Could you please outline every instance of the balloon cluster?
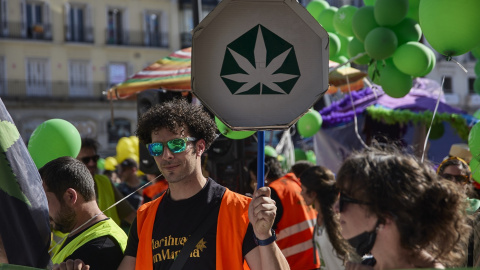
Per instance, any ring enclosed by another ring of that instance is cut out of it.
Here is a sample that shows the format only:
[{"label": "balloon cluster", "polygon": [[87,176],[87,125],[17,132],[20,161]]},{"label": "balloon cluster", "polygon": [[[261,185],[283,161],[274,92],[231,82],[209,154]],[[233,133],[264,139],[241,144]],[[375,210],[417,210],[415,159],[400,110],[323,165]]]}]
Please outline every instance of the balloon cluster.
[{"label": "balloon cluster", "polygon": [[468,145],[473,158],[471,159],[470,163],[470,167],[472,172],[472,176],[473,178],[476,182],[480,183],[480,169],[479,171],[480,165],[480,122],[476,124],[475,124],[470,131],[468,139]]},{"label": "balloon cluster", "polygon": [[[422,31],[418,22],[420,0],[364,0],[365,6],[360,8],[345,5],[337,9],[333,7],[326,7],[327,3],[323,0],[314,0],[307,5],[307,9],[325,29],[330,34],[330,60],[334,61],[345,45],[348,58],[360,57],[353,60],[354,64],[369,64],[369,77],[377,84],[381,85],[387,95],[398,98],[405,96],[410,90],[413,84],[413,77],[423,77],[432,71],[436,62],[435,55],[431,49],[419,42],[422,35]],[[336,35],[348,40],[347,45],[336,42]],[[321,7],[325,7],[320,13]]]},{"label": "balloon cluster", "polygon": [[[101,161],[100,159],[97,165],[99,169],[110,170],[112,171],[116,169],[116,166],[125,160],[125,159],[130,158],[134,160],[139,164],[139,142],[138,137],[135,136],[123,137],[118,140],[116,147],[116,157],[110,156]],[[143,174],[139,170],[139,175]]]},{"label": "balloon cluster", "polygon": [[480,95],[480,54],[480,46],[477,47],[471,50],[472,55],[477,59],[477,61],[474,68],[474,71],[476,75],[476,79],[475,79],[473,87],[475,92]]}]

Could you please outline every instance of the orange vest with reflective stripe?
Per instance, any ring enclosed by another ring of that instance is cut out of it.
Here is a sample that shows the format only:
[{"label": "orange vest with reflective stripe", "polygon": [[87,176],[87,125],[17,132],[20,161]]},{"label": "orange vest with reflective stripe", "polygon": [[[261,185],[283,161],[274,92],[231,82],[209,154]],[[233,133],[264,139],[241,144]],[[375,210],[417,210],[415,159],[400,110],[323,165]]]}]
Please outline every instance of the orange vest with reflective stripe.
[{"label": "orange vest with reflective stripe", "polygon": [[[226,189],[223,196],[218,216],[216,240],[216,270],[242,270],[249,269],[243,258],[242,250],[243,240],[249,224],[248,212],[248,208],[251,198],[239,194]],[[155,200],[142,205],[137,211],[137,230],[139,241],[137,250],[136,265],[135,269],[149,270],[153,270],[152,239],[153,227],[158,207],[165,194]]]},{"label": "orange vest with reflective stripe", "polygon": [[320,268],[319,259],[317,258],[317,264],[314,264],[314,253],[312,240],[317,213],[311,206],[307,206],[301,194],[301,184],[298,178],[293,173],[289,173],[284,176],[270,183],[269,187],[275,190],[278,195],[283,207],[283,214],[277,225],[276,233],[277,235],[277,244],[286,258],[290,266],[291,270],[303,270]]}]

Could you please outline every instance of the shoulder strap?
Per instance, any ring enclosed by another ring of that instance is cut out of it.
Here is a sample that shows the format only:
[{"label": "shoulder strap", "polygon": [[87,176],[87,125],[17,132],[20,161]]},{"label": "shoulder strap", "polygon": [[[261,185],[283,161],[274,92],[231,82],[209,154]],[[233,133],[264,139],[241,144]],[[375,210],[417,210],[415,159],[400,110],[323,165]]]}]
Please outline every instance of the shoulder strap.
[{"label": "shoulder strap", "polygon": [[219,210],[221,203],[213,209],[210,213],[206,219],[206,221],[202,223],[188,239],[184,246],[178,255],[175,259],[169,270],[178,270],[182,269],[191,252],[192,252],[194,248],[197,244],[210,228],[214,225],[217,220],[215,217]]}]

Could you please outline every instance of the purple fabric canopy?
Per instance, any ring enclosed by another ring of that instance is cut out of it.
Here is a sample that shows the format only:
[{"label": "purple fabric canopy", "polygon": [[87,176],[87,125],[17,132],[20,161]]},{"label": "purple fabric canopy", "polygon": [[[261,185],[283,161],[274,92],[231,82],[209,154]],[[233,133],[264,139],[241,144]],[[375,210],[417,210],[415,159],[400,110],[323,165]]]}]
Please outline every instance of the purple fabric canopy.
[{"label": "purple fabric canopy", "polygon": [[[351,100],[353,99],[356,115],[362,114],[366,108],[372,105],[377,105],[392,109],[407,109],[413,112],[434,111],[438,96],[441,92],[441,88],[439,84],[432,80],[424,78],[418,78],[414,80],[414,86],[406,96],[401,98],[392,98],[384,93],[380,86],[374,86],[374,90],[368,87],[359,91],[351,92],[352,98],[347,94],[340,100],[332,103],[330,106],[324,108],[318,112],[322,115],[323,121],[322,126],[325,128],[340,125],[354,120],[354,114]],[[437,113],[447,113],[466,114],[463,110],[451,106],[446,104],[442,93]]]}]

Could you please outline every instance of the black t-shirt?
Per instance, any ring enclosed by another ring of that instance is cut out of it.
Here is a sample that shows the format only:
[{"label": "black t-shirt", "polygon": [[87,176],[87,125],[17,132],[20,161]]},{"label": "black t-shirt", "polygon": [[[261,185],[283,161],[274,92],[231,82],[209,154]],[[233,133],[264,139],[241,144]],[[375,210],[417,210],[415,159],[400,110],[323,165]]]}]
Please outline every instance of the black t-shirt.
[{"label": "black t-shirt", "polygon": [[[121,248],[119,244],[116,239],[111,236],[101,236],[86,243],[77,249],[69,256],[64,260],[73,259],[71,260],[80,259],[88,265],[90,265],[90,269],[95,270],[116,270],[120,264],[123,258],[123,253]],[[72,237],[67,237],[63,245],[62,244],[62,248],[72,241],[77,237],[84,231],[96,224],[96,223],[86,228],[86,229]]]},{"label": "black t-shirt", "polygon": [[[218,214],[219,208],[215,207],[220,204],[226,189],[211,179],[208,179],[207,183],[201,191],[192,197],[184,200],[177,201],[173,201],[167,193],[159,205],[154,224],[152,242],[152,250],[154,270],[160,270],[169,269],[174,260],[175,254],[181,250],[185,242],[197,228],[213,210],[217,211],[213,218],[218,219]],[[208,230],[206,234],[193,251],[185,264],[184,269],[216,269],[216,239],[217,223]],[[137,249],[139,241],[137,230],[137,223],[135,219],[131,227],[126,250],[125,255],[136,257]],[[253,229],[250,223],[243,241],[242,252],[244,256],[253,249],[256,245],[253,239]]]}]

